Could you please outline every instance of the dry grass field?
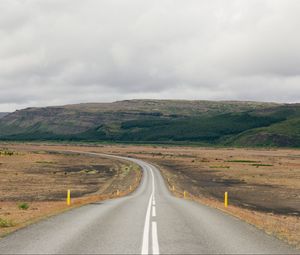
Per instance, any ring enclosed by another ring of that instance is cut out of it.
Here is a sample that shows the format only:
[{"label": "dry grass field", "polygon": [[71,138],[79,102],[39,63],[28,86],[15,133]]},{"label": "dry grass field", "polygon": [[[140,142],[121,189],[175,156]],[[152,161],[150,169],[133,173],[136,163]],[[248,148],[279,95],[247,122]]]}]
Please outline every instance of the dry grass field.
[{"label": "dry grass field", "polygon": [[37,149],[30,149],[25,146],[20,146],[8,149],[3,145],[0,150],[0,236],[30,223],[40,218],[66,210],[70,207],[65,204],[67,189],[71,190],[72,203],[71,207],[127,194],[132,190],[136,188],[140,180],[141,174],[138,166],[125,161],[115,160],[77,153],[53,152]]},{"label": "dry grass field", "polygon": [[[244,220],[294,245],[300,245],[300,150],[285,149],[255,149],[211,148],[164,146],[103,145],[96,146],[54,145],[15,145],[7,145],[7,147],[17,150],[34,150],[38,151],[49,150],[78,150],[128,156],[142,159],[157,165],[160,169],[171,192],[182,198],[184,190],[188,193],[188,198],[217,208]],[[229,207],[224,209],[223,200],[225,190],[229,193]],[[79,186],[78,194],[85,194]]]}]

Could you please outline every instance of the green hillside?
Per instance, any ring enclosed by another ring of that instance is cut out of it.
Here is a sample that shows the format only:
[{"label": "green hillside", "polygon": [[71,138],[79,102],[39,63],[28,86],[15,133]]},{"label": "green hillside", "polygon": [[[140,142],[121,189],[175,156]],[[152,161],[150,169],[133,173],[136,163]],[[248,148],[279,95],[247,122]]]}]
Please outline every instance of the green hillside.
[{"label": "green hillside", "polygon": [[296,118],[292,118],[272,125],[268,127],[259,128],[250,130],[243,132],[235,137],[225,142],[229,145],[244,146],[268,146],[291,147],[300,147],[300,117]]},{"label": "green hillside", "polygon": [[238,134],[246,130],[258,127],[270,125],[279,121],[280,120],[272,117],[262,117],[252,116],[247,113],[234,114],[229,113],[220,115],[208,117],[207,116],[199,117],[189,117],[174,119],[162,119],[148,118],[122,122],[119,126],[112,128],[109,126],[102,125],[94,129],[81,134],[81,137],[87,139],[92,139],[94,138],[106,140],[135,141],[180,141],[203,142],[207,142],[211,143],[216,142],[221,138],[228,135]]},{"label": "green hillside", "polygon": [[62,140],[85,141],[99,141],[151,143],[155,142],[172,143],[193,143],[219,145],[252,146],[283,146],[300,147],[300,105],[284,105],[268,103],[224,101],[219,102],[213,101],[156,100],[129,100],[111,103],[70,105],[61,107],[30,108],[12,113],[0,119],[0,139],[5,140]]}]

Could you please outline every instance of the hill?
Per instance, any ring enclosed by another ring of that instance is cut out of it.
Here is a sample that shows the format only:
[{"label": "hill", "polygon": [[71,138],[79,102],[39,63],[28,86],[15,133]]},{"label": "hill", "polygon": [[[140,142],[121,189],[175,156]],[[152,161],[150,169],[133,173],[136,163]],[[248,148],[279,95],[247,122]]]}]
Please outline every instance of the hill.
[{"label": "hill", "polygon": [[9,114],[10,113],[4,112],[0,112],[0,119]]},{"label": "hill", "polygon": [[256,128],[245,131],[229,139],[226,143],[230,145],[245,146],[265,146],[288,147],[300,147],[300,105],[298,104],[296,105],[291,105],[277,108],[276,111],[270,114],[274,116],[281,117],[283,121],[276,122],[269,126],[265,127]]},{"label": "hill", "polygon": [[227,101],[196,101],[174,100],[128,100],[111,103],[96,103],[38,108],[29,108],[12,113],[0,119],[0,140],[48,140],[103,141],[181,143],[220,144],[242,146],[300,146],[300,105],[287,105],[270,103]]}]

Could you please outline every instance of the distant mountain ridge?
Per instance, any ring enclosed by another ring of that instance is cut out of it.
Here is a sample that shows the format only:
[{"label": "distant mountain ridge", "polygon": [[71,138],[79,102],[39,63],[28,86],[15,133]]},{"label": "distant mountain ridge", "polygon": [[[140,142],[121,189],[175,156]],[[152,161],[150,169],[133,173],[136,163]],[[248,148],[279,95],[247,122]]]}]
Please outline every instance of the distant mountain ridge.
[{"label": "distant mountain ridge", "polygon": [[8,112],[0,112],[0,119],[9,114]]},{"label": "distant mountain ridge", "polygon": [[5,140],[64,140],[87,141],[104,141],[150,143],[192,143],[222,145],[251,146],[283,146],[300,147],[300,104],[284,104],[235,101],[199,101],[177,100],[126,100],[109,103],[97,103],[79,104],[53,107],[29,108],[11,113],[0,119],[0,139]]}]

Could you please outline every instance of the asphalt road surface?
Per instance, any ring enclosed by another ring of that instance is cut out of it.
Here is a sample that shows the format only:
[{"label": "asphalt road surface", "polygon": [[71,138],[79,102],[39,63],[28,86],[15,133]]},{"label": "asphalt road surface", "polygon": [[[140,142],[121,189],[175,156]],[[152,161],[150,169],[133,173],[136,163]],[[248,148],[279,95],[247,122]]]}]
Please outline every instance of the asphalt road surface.
[{"label": "asphalt road surface", "polygon": [[[300,253],[274,237],[269,236],[252,226],[222,212],[191,201],[173,197],[168,190],[160,173],[154,166],[140,160],[125,158],[139,164],[143,169],[144,173],[141,185],[135,192],[126,197],[90,204],[47,219],[18,231],[0,240],[0,253],[5,254],[88,254],[160,254],[247,254],[277,254]],[[101,156],[101,154],[90,153],[92,154]]]}]

